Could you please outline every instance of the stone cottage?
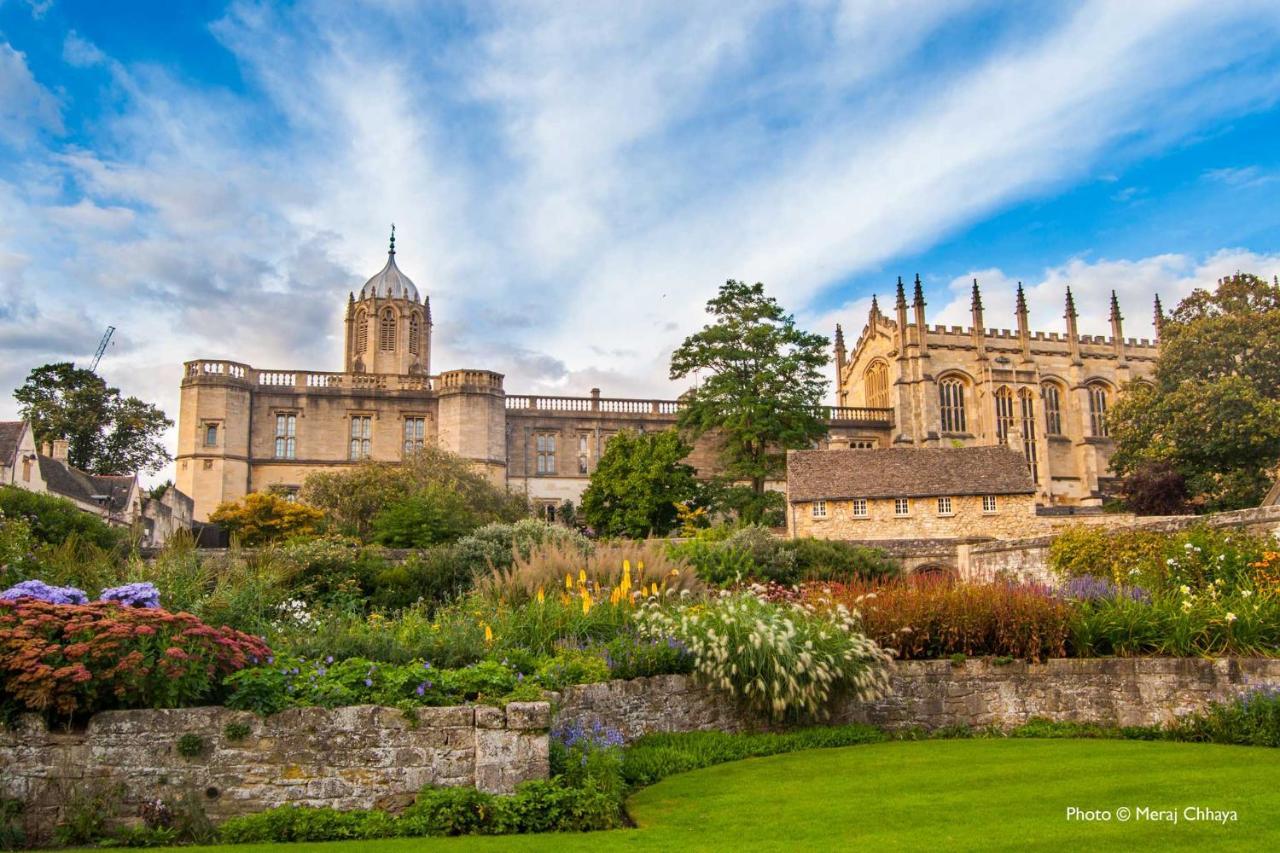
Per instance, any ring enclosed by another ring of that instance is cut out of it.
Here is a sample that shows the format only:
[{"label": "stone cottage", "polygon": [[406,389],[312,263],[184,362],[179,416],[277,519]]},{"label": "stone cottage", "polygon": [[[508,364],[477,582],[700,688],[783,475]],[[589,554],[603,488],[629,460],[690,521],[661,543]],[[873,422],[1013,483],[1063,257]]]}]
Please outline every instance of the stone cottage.
[{"label": "stone cottage", "polygon": [[1036,487],[1024,457],[1006,446],[944,448],[913,447],[860,450],[789,451],[787,463],[787,534],[844,540],[893,540],[971,538],[1011,538],[1038,534],[1042,530],[1036,515]]}]

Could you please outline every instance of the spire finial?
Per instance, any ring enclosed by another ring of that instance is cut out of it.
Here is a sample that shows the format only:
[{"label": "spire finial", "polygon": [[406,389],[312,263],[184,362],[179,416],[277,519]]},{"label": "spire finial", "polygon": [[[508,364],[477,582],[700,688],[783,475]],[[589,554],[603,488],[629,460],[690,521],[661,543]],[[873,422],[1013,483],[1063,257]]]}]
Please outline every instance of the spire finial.
[{"label": "spire finial", "polygon": [[1078,316],[1072,293],[1069,285],[1066,289],[1066,316],[1073,319]]},{"label": "spire finial", "polygon": [[901,276],[897,276],[896,295],[896,308],[905,309],[906,305],[905,291],[903,281]]},{"label": "spire finial", "polygon": [[982,310],[983,308],[978,281],[975,277],[972,284],[972,296],[971,309],[975,311]]},{"label": "spire finial", "polygon": [[394,256],[395,252],[395,224],[391,223],[391,230],[389,255]]},{"label": "spire finial", "polygon": [[926,304],[923,297],[922,282],[919,274],[915,274],[914,287],[914,295],[913,304],[922,307]]},{"label": "spire finial", "polygon": [[874,316],[878,316],[880,313],[880,309],[878,303],[878,297],[875,293],[873,295],[870,312]]},{"label": "spire finial", "polygon": [[1123,319],[1122,315],[1121,315],[1116,291],[1113,289],[1111,293],[1111,300],[1110,305],[1111,311],[1111,315],[1110,319],[1113,321],[1119,321]]},{"label": "spire finial", "polygon": [[1017,285],[1016,298],[1016,311],[1019,315],[1023,315],[1027,313],[1027,308],[1024,290],[1022,282],[1020,280]]},{"label": "spire finial", "polygon": [[835,340],[834,338],[835,347],[839,349],[843,349],[845,345],[842,327],[841,324],[837,323],[835,329]]}]

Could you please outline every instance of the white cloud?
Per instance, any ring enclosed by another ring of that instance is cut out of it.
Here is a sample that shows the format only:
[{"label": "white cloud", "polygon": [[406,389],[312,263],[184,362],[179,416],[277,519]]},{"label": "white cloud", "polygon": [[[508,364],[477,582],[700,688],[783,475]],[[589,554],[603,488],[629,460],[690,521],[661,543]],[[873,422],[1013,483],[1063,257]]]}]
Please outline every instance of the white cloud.
[{"label": "white cloud", "polygon": [[0,144],[7,143],[14,145],[27,143],[43,131],[62,132],[62,125],[59,104],[54,95],[36,81],[27,64],[25,54],[16,50],[8,43],[0,42]]}]

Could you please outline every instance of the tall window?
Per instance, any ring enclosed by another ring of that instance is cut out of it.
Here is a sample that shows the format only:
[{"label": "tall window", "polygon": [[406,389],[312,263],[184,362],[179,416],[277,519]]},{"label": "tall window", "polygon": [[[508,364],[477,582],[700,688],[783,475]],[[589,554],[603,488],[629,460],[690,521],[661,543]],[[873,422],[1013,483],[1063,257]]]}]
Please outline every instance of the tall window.
[{"label": "tall window", "polygon": [[407,456],[422,449],[424,445],[425,429],[425,418],[419,417],[408,417],[404,419],[403,452]]},{"label": "tall window", "polygon": [[1061,396],[1059,386],[1054,383],[1045,383],[1042,388],[1046,420],[1046,431],[1048,435],[1062,435],[1061,402]]},{"label": "tall window", "polygon": [[1022,389],[1019,393],[1023,447],[1024,453],[1030,469],[1033,480],[1038,482],[1038,470],[1034,402],[1034,396],[1029,389]]},{"label": "tall window", "polygon": [[379,349],[385,351],[394,351],[396,344],[396,320],[395,313],[392,309],[388,308],[381,315],[379,339]]},{"label": "tall window", "polygon": [[888,372],[887,366],[882,362],[876,362],[864,373],[864,381],[866,388],[867,406],[874,408],[888,408],[890,404],[889,399]]},{"label": "tall window", "polygon": [[554,474],[556,470],[556,435],[549,433],[540,433],[535,435],[536,467],[537,474],[542,475]]},{"label": "tall window", "polygon": [[996,432],[998,440],[1002,443],[1006,442],[1009,434],[1015,422],[1013,393],[1007,386],[999,388],[995,395],[996,425]]},{"label": "tall window", "polygon": [[967,431],[967,423],[964,398],[964,383],[955,377],[941,380],[939,385],[941,420],[942,431],[949,433],[962,433]]},{"label": "tall window", "polygon": [[276,415],[275,444],[275,457],[282,459],[296,459],[296,414],[281,413]]},{"label": "tall window", "polygon": [[1106,387],[1099,383],[1088,386],[1088,391],[1090,411],[1091,434],[1100,437],[1109,436],[1106,417],[1108,402],[1108,395]]},{"label": "tall window", "polygon": [[365,459],[371,457],[371,444],[372,416],[352,416],[351,421],[349,451],[349,458],[353,460]]},{"label": "tall window", "polygon": [[206,424],[205,429],[205,439],[204,444],[209,447],[213,447],[217,445],[218,431],[218,424]]},{"label": "tall window", "polygon": [[368,340],[368,315],[362,310],[356,314],[356,333],[355,350],[362,353],[367,350]]},{"label": "tall window", "polygon": [[578,434],[578,468],[579,474],[587,474],[589,466],[589,455],[588,451],[589,445],[589,436],[585,433]]},{"label": "tall window", "polygon": [[408,349],[411,354],[417,355],[419,351],[420,327],[419,315],[415,313],[410,316],[408,338]]}]

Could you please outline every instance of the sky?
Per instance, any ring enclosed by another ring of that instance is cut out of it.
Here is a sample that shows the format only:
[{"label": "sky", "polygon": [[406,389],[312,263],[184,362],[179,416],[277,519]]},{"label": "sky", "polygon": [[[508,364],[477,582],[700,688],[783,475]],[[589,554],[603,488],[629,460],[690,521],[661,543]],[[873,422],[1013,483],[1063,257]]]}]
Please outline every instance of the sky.
[{"label": "sky", "polygon": [[896,277],[923,277],[930,323],[967,324],[972,278],[982,285],[988,327],[1012,326],[1015,283],[1027,286],[1033,329],[1061,331],[1065,287],[1075,292],[1082,333],[1106,333],[1109,292],[1118,292],[1127,336],[1150,337],[1154,294],[1170,309],[1187,293],[1235,271],[1280,274],[1280,3],[1155,0],[1019,4],[965,0],[850,2],[436,2],[101,2],[97,0],[0,0],[0,419],[18,414],[10,394],[33,366],[63,359],[87,365],[107,325],[117,330],[98,371],[108,382],[176,413],[182,361],[225,357],[263,368],[340,370],[345,298],[383,266],[390,223],[397,224],[397,263],[430,298],[435,322],[432,371],[475,367],[505,373],[508,393],[675,397],[684,387],[666,379],[670,351],[707,320],[702,307],[726,278],[759,281],[808,329],[857,339],[874,293],[888,309]]}]

